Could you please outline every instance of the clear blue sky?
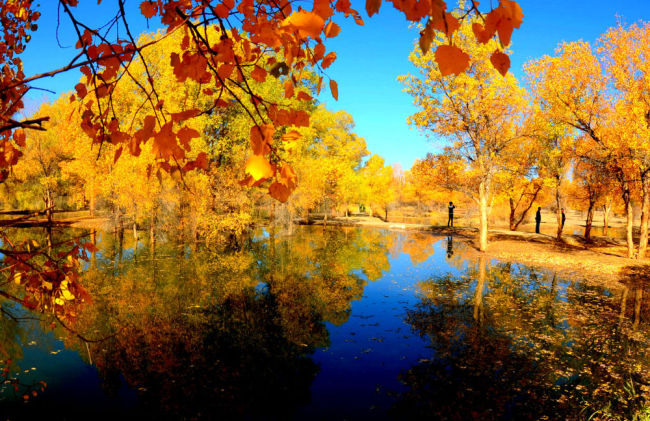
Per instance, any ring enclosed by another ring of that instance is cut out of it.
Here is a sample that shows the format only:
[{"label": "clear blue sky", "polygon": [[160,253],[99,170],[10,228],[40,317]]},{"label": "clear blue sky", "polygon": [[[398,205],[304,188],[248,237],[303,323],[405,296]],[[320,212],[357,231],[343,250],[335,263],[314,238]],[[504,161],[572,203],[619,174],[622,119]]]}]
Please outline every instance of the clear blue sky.
[{"label": "clear blue sky", "polygon": [[[365,12],[365,1],[352,0],[352,5],[364,16],[365,26],[357,26],[352,19],[337,18],[342,28],[340,35],[327,43],[328,51],[337,51],[338,59],[325,73],[337,81],[339,86],[339,101],[334,101],[326,87],[318,98],[334,110],[345,109],[355,118],[357,134],[366,138],[370,151],[383,156],[388,164],[400,163],[407,170],[415,160],[440,147],[441,141],[434,139],[428,139],[406,124],[406,118],[417,111],[410,96],[402,92],[402,86],[396,80],[398,75],[415,71],[407,60],[418,32],[408,28],[408,22],[385,0],[378,15],[368,19]],[[546,54],[552,54],[559,42],[581,39],[592,42],[609,27],[615,25],[618,17],[624,22],[650,21],[650,4],[645,0],[518,0],[525,15],[522,28],[514,32],[513,39],[512,70],[515,76],[521,77],[523,63]],[[41,0],[43,16],[24,57],[24,68],[27,76],[56,68],[65,65],[75,53],[73,33],[62,15],[61,44],[70,48],[59,49],[56,40],[56,9],[54,0]],[[104,0],[99,8],[94,0],[82,0],[79,11],[84,20],[103,22],[108,19],[108,11],[114,10],[114,0]],[[37,86],[53,90],[58,94],[72,89],[79,79],[79,72],[71,72],[61,76],[41,81]],[[51,99],[51,95],[35,91],[28,99],[30,109],[45,98]],[[126,1],[131,15],[138,13],[139,0]],[[147,29],[143,20],[134,20],[133,32],[139,32]]]}]

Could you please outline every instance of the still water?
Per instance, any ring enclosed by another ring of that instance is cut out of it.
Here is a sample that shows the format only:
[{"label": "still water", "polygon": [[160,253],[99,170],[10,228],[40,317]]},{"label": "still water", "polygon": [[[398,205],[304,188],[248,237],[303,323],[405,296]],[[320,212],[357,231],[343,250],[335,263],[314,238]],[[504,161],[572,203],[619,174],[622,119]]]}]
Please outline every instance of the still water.
[{"label": "still water", "polygon": [[[63,318],[31,311],[0,297],[0,419],[164,419],[366,420],[370,419],[596,419],[650,416],[649,274],[635,269],[611,276],[618,281],[608,287],[587,285],[582,279],[561,279],[548,271],[486,259],[453,237],[353,228],[298,227],[288,236],[261,230],[237,249],[184,245],[166,241],[135,243],[131,236],[97,232],[92,238],[98,250],[90,252],[80,281],[86,290],[85,301],[70,308]],[[55,233],[58,240],[86,234],[80,231],[66,230]],[[4,283],[0,287],[19,296],[20,286]],[[38,238],[41,232],[24,230],[22,236]]]}]

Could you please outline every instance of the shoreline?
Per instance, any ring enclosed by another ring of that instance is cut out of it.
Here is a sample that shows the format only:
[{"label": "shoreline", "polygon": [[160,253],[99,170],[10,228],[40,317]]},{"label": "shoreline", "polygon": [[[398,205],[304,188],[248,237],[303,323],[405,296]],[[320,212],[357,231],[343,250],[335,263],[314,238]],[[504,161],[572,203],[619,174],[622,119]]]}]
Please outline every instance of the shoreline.
[{"label": "shoreline", "polygon": [[[592,243],[586,243],[581,235],[567,234],[563,236],[563,242],[559,242],[551,235],[494,228],[489,230],[487,256],[506,262],[523,264],[556,272],[560,276],[573,279],[583,279],[592,283],[610,287],[637,282],[648,282],[650,278],[650,263],[647,259],[639,260],[627,258],[626,243],[622,240],[600,236],[592,236]],[[440,237],[452,236],[468,244],[471,255],[478,256],[478,229],[471,227],[452,227],[421,224],[385,222],[378,218],[366,216],[352,216],[330,218],[325,225],[322,219],[306,221],[300,221],[299,225],[314,225],[336,227],[358,227],[393,230],[392,231],[428,233]],[[54,225],[61,227],[103,230],[108,222],[108,217],[84,217],[55,219]],[[43,226],[43,221],[39,219],[20,226]]]},{"label": "shoreline", "polygon": [[[648,282],[650,278],[650,265],[647,259],[638,260],[626,258],[626,245],[624,241],[608,237],[592,236],[592,243],[585,243],[583,236],[571,234],[563,235],[563,242],[556,241],[555,237],[547,234],[539,234],[495,228],[488,231],[488,247],[485,253],[490,257],[506,262],[523,264],[553,271],[559,276],[572,279],[583,279],[591,283],[611,287],[623,287],[631,282]],[[467,243],[476,256],[481,253],[478,249],[478,229],[469,227],[453,227],[385,222],[377,218],[363,217],[339,217],[327,221],[327,226],[356,226],[410,232],[425,232],[442,237],[450,235]],[[310,225],[324,225],[322,220],[313,221]]]}]

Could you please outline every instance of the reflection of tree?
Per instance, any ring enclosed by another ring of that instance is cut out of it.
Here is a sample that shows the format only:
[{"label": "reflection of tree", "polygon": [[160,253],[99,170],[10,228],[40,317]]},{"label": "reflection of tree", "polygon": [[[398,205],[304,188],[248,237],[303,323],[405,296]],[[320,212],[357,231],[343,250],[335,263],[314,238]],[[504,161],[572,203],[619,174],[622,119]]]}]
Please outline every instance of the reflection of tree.
[{"label": "reflection of tree", "polygon": [[423,233],[413,232],[408,234],[403,244],[402,251],[408,254],[413,265],[418,265],[427,260],[430,256],[434,254],[434,245],[439,239],[428,233]]},{"label": "reflection of tree", "polygon": [[95,299],[94,304],[79,315],[76,329],[102,336],[114,334],[109,340],[89,346],[70,335],[68,345],[77,348],[82,357],[91,358],[104,378],[106,391],[116,395],[122,375],[138,393],[141,401],[151,412],[166,411],[171,417],[202,418],[231,418],[253,417],[287,418],[292,408],[308,401],[309,387],[318,369],[309,356],[315,349],[330,344],[325,322],[342,323],[349,317],[350,301],[361,297],[365,281],[358,273],[362,272],[371,280],[387,269],[387,236],[378,231],[307,229],[287,238],[260,238],[250,241],[246,250],[200,250],[191,252],[188,247],[162,243],[156,245],[155,257],[150,254],[150,248],[139,246],[137,263],[128,249],[123,251],[121,264],[113,263],[119,253],[109,252],[115,241],[105,234],[101,236],[96,264],[85,272],[83,282]]},{"label": "reflection of tree", "polygon": [[10,309],[15,304],[55,319],[61,323],[73,323],[80,305],[89,298],[85,290],[78,281],[80,269],[83,261],[87,260],[86,250],[92,250],[95,246],[84,241],[84,237],[79,231],[75,237],[54,241],[51,226],[44,231],[29,229],[17,229],[0,232],[0,263],[2,267],[0,279],[0,309],[4,316],[14,318]]},{"label": "reflection of tree", "polygon": [[592,415],[613,418],[630,419],[647,409],[650,398],[650,336],[647,324],[619,319],[619,299],[601,288],[588,287],[580,283],[558,285],[557,278],[519,265],[501,264],[490,266],[480,257],[478,267],[470,267],[458,279],[448,275],[421,283],[422,301],[408,313],[408,321],[417,332],[431,339],[433,354],[401,375],[409,390],[401,395],[392,412],[400,418],[491,419],[587,418]]}]

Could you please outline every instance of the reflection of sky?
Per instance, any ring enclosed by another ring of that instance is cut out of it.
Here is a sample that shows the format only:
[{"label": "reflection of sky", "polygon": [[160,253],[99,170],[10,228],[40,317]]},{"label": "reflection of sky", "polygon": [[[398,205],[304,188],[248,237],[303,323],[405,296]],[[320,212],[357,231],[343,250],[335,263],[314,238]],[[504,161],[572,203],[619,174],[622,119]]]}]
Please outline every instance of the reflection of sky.
[{"label": "reflection of sky", "polygon": [[[343,326],[326,325],[330,333],[331,347],[316,352],[314,359],[320,366],[320,372],[312,386],[312,402],[308,408],[303,408],[297,418],[321,417],[327,419],[344,413],[352,417],[367,417],[370,412],[375,420],[382,417],[393,401],[386,393],[402,391],[403,386],[398,379],[399,374],[432,353],[427,346],[427,341],[414,334],[405,320],[406,310],[418,304],[417,284],[431,277],[447,273],[461,275],[461,269],[449,266],[446,259],[447,247],[446,239],[434,239],[434,252],[428,259],[417,265],[413,265],[408,254],[404,253],[390,257],[390,271],[374,282],[368,282],[361,300],[352,302],[350,319]],[[394,232],[399,241],[405,241],[405,236]],[[361,271],[355,271],[357,275],[365,279]]]}]

